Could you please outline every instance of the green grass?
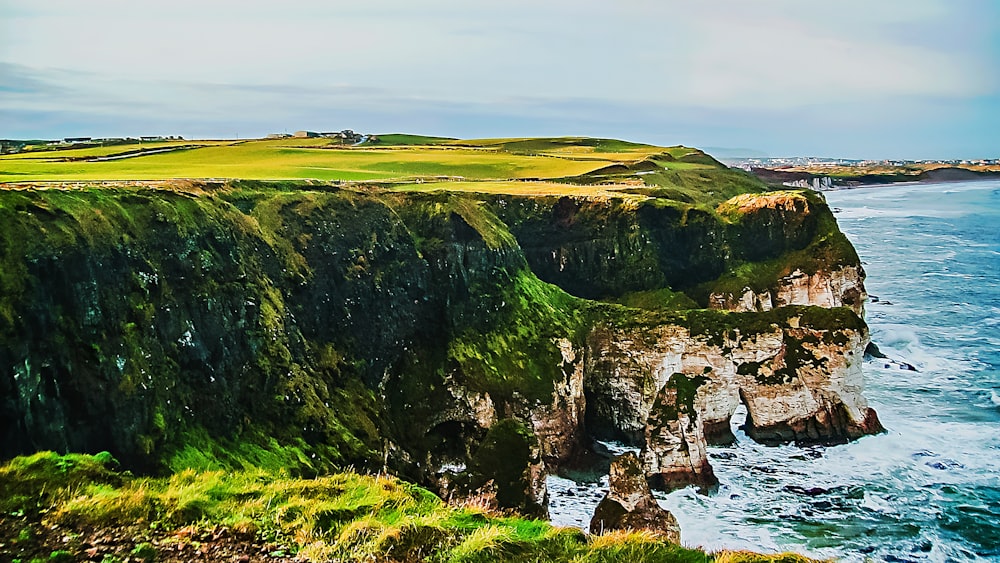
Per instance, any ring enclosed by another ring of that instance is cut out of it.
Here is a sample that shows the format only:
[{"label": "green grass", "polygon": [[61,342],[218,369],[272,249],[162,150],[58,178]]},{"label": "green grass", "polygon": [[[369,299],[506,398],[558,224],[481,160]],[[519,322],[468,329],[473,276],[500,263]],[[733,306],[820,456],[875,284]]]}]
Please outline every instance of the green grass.
[{"label": "green grass", "polygon": [[304,180],[374,185],[400,191],[447,191],[523,195],[562,195],[643,199],[649,198],[701,206],[708,210],[736,194],[763,191],[765,186],[748,175],[729,170],[700,150],[682,146],[662,147],[618,140],[580,137],[472,139],[464,140],[401,134],[378,135],[379,142],[351,148],[326,138],[292,138],[246,141],[174,141],[141,144],[143,149],[188,145],[205,145],[192,149],[97,162],[78,159],[137,150],[138,144],[63,150],[38,150],[0,157],[0,183],[16,182],[156,181],[186,179]]},{"label": "green grass", "polygon": [[449,344],[448,354],[469,378],[468,384],[500,397],[520,394],[529,400],[544,402],[551,401],[554,381],[561,376],[561,354],[553,340],[560,337],[573,336],[585,325],[579,301],[554,285],[543,282],[528,270],[520,270],[513,278],[498,287],[502,305],[492,325],[470,327],[455,337]]},{"label": "green grass", "polygon": [[104,529],[108,534],[129,536],[138,531],[154,540],[137,538],[121,547],[121,557],[156,557],[155,547],[190,542],[198,530],[229,529],[235,534],[282,546],[283,552],[306,561],[349,560],[353,561],[510,562],[548,561],[595,562],[676,562],[681,563],[804,562],[809,560],[790,554],[767,556],[748,553],[710,554],[669,543],[651,532],[615,532],[602,536],[589,536],[576,529],[555,527],[543,521],[496,513],[474,506],[449,506],[424,489],[384,475],[368,476],[346,471],[313,479],[292,478],[280,472],[250,471],[225,472],[185,470],[163,478],[138,477],[114,471],[114,461],[107,454],[62,456],[46,452],[15,459],[0,467],[0,504],[6,517],[19,519],[21,526],[12,537],[0,537],[0,543],[13,547],[30,541],[44,518],[46,528],[59,530],[45,552],[59,551],[67,560],[84,555],[81,535]]},{"label": "green grass", "polygon": [[695,205],[707,211],[714,212],[717,205],[737,195],[748,193],[758,193],[767,190],[766,186],[754,177],[740,171],[708,166],[701,163],[665,162],[666,169],[641,176],[647,186],[626,188],[625,191],[662,199]]},{"label": "green grass", "polygon": [[631,199],[644,199],[643,197],[625,191],[629,186],[609,184],[585,185],[546,181],[430,181],[417,183],[405,183],[391,186],[392,190],[406,192],[460,192],[486,194],[501,194],[535,196],[544,196],[559,195],[593,197],[611,197]]},{"label": "green grass", "polygon": [[391,134],[380,134],[376,135],[377,141],[373,142],[366,142],[365,145],[380,146],[399,146],[422,145],[430,145],[445,144],[457,140],[453,138],[428,136],[408,134],[393,133]]},{"label": "green grass", "polygon": [[256,141],[226,146],[215,146],[101,162],[72,161],[64,162],[20,158],[0,160],[0,181],[157,180],[183,178],[302,179],[362,181],[437,176],[455,176],[472,179],[494,179],[552,177],[582,174],[600,166],[594,162],[520,155],[467,148],[444,150],[422,147],[386,149],[344,148],[330,144],[324,139],[285,139],[277,141]]},{"label": "green grass", "polygon": [[642,291],[628,293],[613,300],[613,302],[632,308],[655,310],[685,310],[698,308],[697,304],[689,297],[683,293],[673,291],[667,287],[659,289]]}]

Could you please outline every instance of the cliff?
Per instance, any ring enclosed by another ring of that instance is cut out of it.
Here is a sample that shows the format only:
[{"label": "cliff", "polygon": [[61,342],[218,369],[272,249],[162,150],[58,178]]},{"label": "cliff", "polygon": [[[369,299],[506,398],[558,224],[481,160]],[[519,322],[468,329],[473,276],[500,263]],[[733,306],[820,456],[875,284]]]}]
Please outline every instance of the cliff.
[{"label": "cliff", "polygon": [[0,458],[41,450],[112,453],[134,471],[161,472],[183,468],[280,467],[309,476],[346,466],[394,472],[453,498],[482,494],[500,507],[545,513],[544,475],[571,461],[598,436],[616,436],[641,446],[647,475],[664,486],[713,481],[703,446],[725,436],[734,406],[743,402],[750,412],[750,435],[763,441],[836,442],[881,429],[863,398],[859,364],[868,336],[859,314],[864,301],[863,269],[820,196],[804,191],[741,196],[716,206],[694,205],[648,194],[617,198],[414,193],[234,181],[224,185],[6,190],[0,197]]}]

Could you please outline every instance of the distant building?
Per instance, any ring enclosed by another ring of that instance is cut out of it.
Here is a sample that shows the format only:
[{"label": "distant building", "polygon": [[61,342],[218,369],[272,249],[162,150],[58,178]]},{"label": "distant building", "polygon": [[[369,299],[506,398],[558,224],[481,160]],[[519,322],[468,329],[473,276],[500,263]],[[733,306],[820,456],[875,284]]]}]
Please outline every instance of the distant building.
[{"label": "distant building", "polygon": [[355,132],[349,129],[347,129],[337,132],[324,132],[319,134],[321,137],[340,140],[343,143],[356,143],[360,142],[364,139],[364,135]]},{"label": "distant building", "polygon": [[269,134],[265,137],[268,139],[279,139],[290,138],[291,136],[290,134],[284,133],[271,133],[273,134]]},{"label": "distant building", "polygon": [[70,138],[64,138],[64,143],[71,143],[88,142],[93,139],[90,137],[72,137]]},{"label": "distant building", "polygon": [[141,136],[139,141],[158,141],[163,140],[163,136]]},{"label": "distant building", "polygon": [[309,131],[301,130],[303,131],[297,131],[292,135],[296,138],[312,138],[319,137],[319,134],[317,132]]}]

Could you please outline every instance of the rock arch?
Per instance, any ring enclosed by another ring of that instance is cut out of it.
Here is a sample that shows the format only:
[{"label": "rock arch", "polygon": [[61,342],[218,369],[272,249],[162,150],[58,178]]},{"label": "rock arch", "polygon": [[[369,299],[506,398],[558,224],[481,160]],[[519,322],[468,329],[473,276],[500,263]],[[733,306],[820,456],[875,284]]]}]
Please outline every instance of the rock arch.
[{"label": "rock arch", "polygon": [[741,403],[748,411],[747,435],[763,443],[838,443],[883,430],[864,397],[861,365],[868,334],[865,325],[824,327],[810,316],[810,307],[786,311],[783,322],[765,325],[759,332],[728,330],[714,335],[692,334],[692,330],[676,324],[649,325],[596,330],[590,337],[585,379],[590,423],[599,429],[602,425],[628,429],[642,428],[640,457],[652,485],[669,490],[693,484],[708,488],[718,483],[705,450],[709,444],[731,442],[730,420]]}]

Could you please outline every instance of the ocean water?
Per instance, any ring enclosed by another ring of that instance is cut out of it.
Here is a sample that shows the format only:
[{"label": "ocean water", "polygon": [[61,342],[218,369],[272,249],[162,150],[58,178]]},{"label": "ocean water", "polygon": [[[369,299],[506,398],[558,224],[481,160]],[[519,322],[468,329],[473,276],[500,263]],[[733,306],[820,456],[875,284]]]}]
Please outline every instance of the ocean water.
[{"label": "ocean water", "polygon": [[[689,488],[661,497],[660,502],[674,513],[682,527],[682,543],[711,549],[738,548],[771,551],[790,551],[848,561],[1000,561],[1000,181],[982,182],[902,185],[847,190],[825,193],[841,227],[855,245],[866,267],[868,292],[879,299],[866,307],[872,338],[889,358],[914,365],[918,371],[903,370],[896,364],[875,360],[865,363],[866,395],[889,432],[841,446],[808,448],[761,446],[738,431],[736,445],[709,449],[721,486],[716,494],[702,495]],[[554,477],[550,481],[553,520],[560,524],[585,526],[607,483]]]}]

